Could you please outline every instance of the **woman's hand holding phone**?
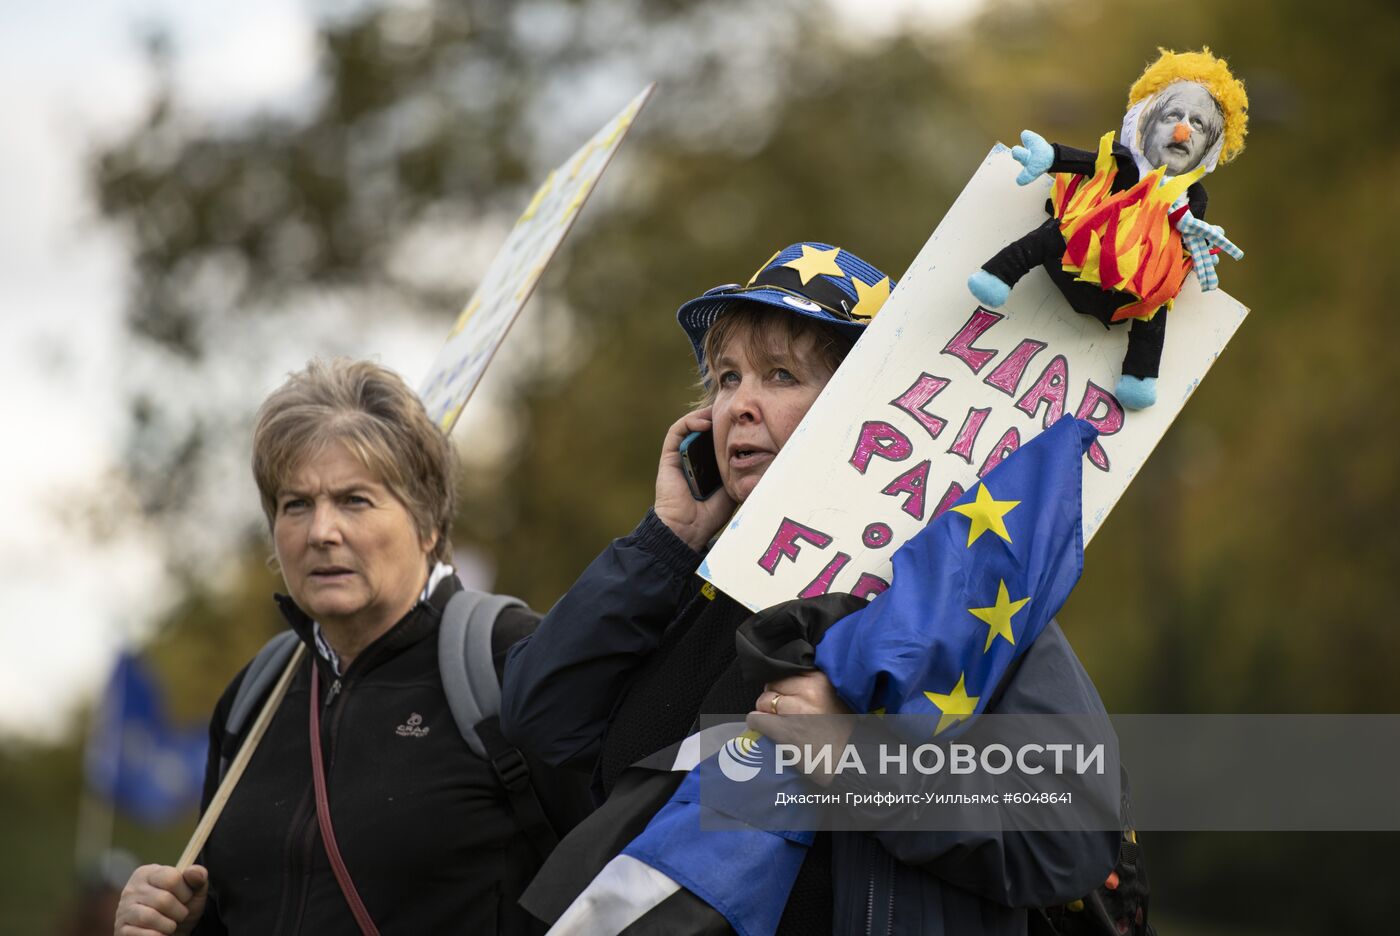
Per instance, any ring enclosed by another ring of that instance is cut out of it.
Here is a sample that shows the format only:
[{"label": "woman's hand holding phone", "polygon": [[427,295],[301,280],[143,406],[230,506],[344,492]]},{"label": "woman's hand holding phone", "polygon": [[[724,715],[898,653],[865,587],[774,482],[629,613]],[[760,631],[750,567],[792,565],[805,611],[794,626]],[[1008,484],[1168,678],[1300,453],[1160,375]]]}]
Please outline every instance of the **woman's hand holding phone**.
[{"label": "woman's hand holding phone", "polygon": [[709,431],[712,425],[711,407],[707,406],[684,415],[670,427],[663,444],[657,476],[654,512],[671,530],[697,552],[702,551],[733,513],[736,504],[723,487],[704,500],[698,500],[693,496],[681,467],[680,447],[682,440],[691,433]]}]

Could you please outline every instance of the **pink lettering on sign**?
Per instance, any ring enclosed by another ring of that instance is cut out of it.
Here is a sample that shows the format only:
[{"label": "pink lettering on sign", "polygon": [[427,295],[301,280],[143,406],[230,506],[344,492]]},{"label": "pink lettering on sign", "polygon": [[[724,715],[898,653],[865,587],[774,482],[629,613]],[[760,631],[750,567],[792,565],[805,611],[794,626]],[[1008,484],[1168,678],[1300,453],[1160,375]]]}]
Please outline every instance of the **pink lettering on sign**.
[{"label": "pink lettering on sign", "polygon": [[1068,378],[1068,363],[1063,355],[1056,355],[1041,373],[1037,380],[1015,406],[1033,419],[1042,402],[1049,403],[1042,425],[1047,428],[1063,416]]},{"label": "pink lettering on sign", "polygon": [[861,474],[865,474],[869,466],[871,458],[876,455],[891,461],[902,461],[912,453],[913,448],[908,436],[888,422],[873,420],[864,423],[849,463]]},{"label": "pink lettering on sign", "polygon": [[900,475],[882,489],[881,493],[890,496],[908,495],[900,508],[918,520],[922,520],[925,506],[925,493],[931,460],[925,459],[912,468]]},{"label": "pink lettering on sign", "polygon": [[833,579],[852,557],[843,552],[839,552],[815,579],[799,592],[798,597],[803,598],[809,598],[827,594],[830,590]]},{"label": "pink lettering on sign", "polygon": [[[1122,406],[1111,393],[1089,380],[1086,385],[1083,397],[1075,415],[1096,427],[1100,437],[1091,443],[1087,454],[1092,464],[1097,468],[1106,472],[1110,470],[1109,458],[1098,440],[1121,431],[1124,423],[1124,412]],[[1103,410],[1101,415],[1097,412],[1101,406]]]},{"label": "pink lettering on sign", "polygon": [[932,375],[925,372],[902,394],[890,403],[912,416],[929,434],[931,438],[937,439],[946,425],[946,420],[925,411],[924,407],[951,382],[948,379]]},{"label": "pink lettering on sign", "polygon": [[887,524],[877,521],[869,524],[865,529],[862,535],[862,542],[867,548],[874,549],[882,548],[892,542],[892,528]]},{"label": "pink lettering on sign", "polygon": [[986,384],[1005,393],[1009,396],[1015,396],[1021,379],[1031,359],[1047,346],[1046,343],[1030,339],[1025,339],[983,380]]},{"label": "pink lettering on sign", "polygon": [[765,553],[758,561],[758,565],[771,575],[775,574],[776,567],[782,556],[795,561],[801,550],[798,541],[805,541],[823,550],[832,542],[832,537],[822,532],[806,526],[788,518],[784,518]]},{"label": "pink lettering on sign", "polygon": [[1018,430],[1013,426],[1006,431],[998,441],[978,472],[978,478],[983,478],[1008,456],[1019,448],[1020,438]]},{"label": "pink lettering on sign", "polygon": [[999,352],[992,350],[975,348],[972,343],[1005,316],[978,306],[965,324],[940,353],[949,354],[962,360],[975,375]]},{"label": "pink lettering on sign", "polygon": [[957,481],[951,483],[936,507],[930,519],[930,523],[958,501],[966,491]]},{"label": "pink lettering on sign", "polygon": [[888,589],[889,583],[883,579],[870,573],[862,573],[857,582],[850,592],[852,596],[869,600]]},{"label": "pink lettering on sign", "polygon": [[985,408],[969,408],[964,421],[952,446],[948,449],[949,453],[957,455],[970,465],[972,461],[972,453],[976,439],[988,415],[991,411],[991,407]]}]

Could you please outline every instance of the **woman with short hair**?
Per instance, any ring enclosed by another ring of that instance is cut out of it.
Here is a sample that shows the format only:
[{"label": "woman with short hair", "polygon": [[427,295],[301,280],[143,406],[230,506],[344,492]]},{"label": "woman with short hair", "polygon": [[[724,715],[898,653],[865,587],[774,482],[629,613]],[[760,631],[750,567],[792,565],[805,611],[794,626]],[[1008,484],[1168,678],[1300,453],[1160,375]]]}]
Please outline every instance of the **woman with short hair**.
[{"label": "woman with short hair", "polygon": [[[184,872],[151,864],[136,870],[124,891],[115,921],[118,936],[155,933],[534,932],[542,929],[516,906],[516,899],[541,861],[512,810],[494,765],[469,750],[449,708],[440,671],[437,631],[448,601],[464,588],[448,563],[455,494],[452,447],[400,376],[371,361],[313,361],[270,395],[259,411],[253,438],[253,470],[287,595],[276,596],[283,617],[309,651],[196,864]],[[247,666],[225,691],[212,716],[203,808],[207,808],[220,781],[220,765],[235,755],[246,733],[224,730]],[[534,783],[560,831],[581,814],[567,779],[536,769]],[[532,629],[538,616],[518,604],[501,611],[492,634],[498,674],[507,646]],[[316,723],[332,837],[321,824],[313,781],[311,726]]]}]

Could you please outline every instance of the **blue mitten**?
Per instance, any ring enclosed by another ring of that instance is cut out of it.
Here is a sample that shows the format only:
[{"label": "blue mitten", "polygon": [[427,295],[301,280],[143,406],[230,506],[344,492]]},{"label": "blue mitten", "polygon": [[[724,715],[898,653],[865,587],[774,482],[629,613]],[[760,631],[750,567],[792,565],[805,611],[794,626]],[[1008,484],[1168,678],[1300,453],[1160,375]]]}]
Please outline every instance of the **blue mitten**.
[{"label": "blue mitten", "polygon": [[997,308],[1006,302],[1010,292],[1010,286],[997,277],[983,269],[979,269],[970,276],[968,282],[968,288],[984,307],[991,309]]},{"label": "blue mitten", "polygon": [[1022,145],[1012,147],[1011,156],[1024,167],[1016,179],[1018,185],[1027,185],[1048,171],[1054,160],[1054,148],[1043,137],[1028,128],[1021,133]]},{"label": "blue mitten", "polygon": [[1148,408],[1155,404],[1156,398],[1156,378],[1149,377],[1141,378],[1124,374],[1120,376],[1115,389],[1115,395],[1122,404],[1130,409],[1137,410]]}]

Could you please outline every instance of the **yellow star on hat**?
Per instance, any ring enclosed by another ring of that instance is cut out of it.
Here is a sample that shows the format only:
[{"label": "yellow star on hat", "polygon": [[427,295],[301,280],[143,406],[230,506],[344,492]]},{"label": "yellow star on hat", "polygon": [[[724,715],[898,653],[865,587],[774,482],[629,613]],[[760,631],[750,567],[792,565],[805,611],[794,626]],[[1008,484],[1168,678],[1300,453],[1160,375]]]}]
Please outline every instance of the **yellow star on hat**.
[{"label": "yellow star on hat", "polygon": [[890,281],[888,275],[873,285],[864,283],[859,277],[852,276],[851,281],[857,293],[858,301],[851,313],[852,318],[859,319],[872,319],[880,310],[890,295]]},{"label": "yellow star on hat", "polygon": [[985,532],[989,530],[995,533],[1008,543],[1012,542],[1003,517],[1021,502],[1017,501],[995,501],[984,483],[980,483],[974,503],[955,506],[951,510],[969,517],[971,521],[969,529],[967,546],[969,547]]},{"label": "yellow star on hat", "polygon": [[1009,598],[1009,594],[1005,581],[1001,579],[995,605],[987,608],[976,608],[968,609],[969,613],[988,624],[989,629],[984,652],[990,650],[995,637],[1001,636],[1014,646],[1015,642],[1010,619],[1030,601],[1030,596],[1012,603]]},{"label": "yellow star on hat", "polygon": [[828,250],[821,250],[803,243],[801,256],[781,265],[796,270],[800,276],[801,282],[804,286],[814,277],[820,273],[843,279],[846,275],[835,262],[841,248],[832,248]]},{"label": "yellow star on hat", "polygon": [[925,691],[925,695],[934,706],[939,709],[941,716],[935,730],[935,735],[940,734],[949,727],[972,716],[980,697],[968,697],[965,688],[965,674],[960,674],[960,678],[951,692],[947,694],[941,694]]}]

